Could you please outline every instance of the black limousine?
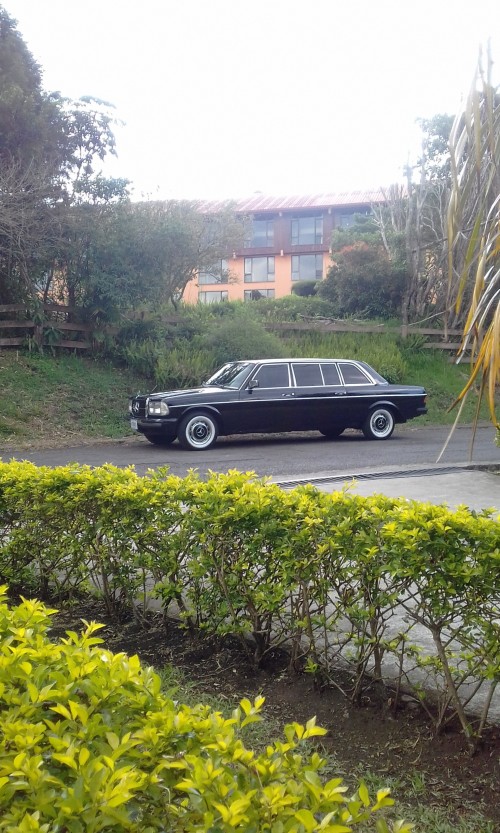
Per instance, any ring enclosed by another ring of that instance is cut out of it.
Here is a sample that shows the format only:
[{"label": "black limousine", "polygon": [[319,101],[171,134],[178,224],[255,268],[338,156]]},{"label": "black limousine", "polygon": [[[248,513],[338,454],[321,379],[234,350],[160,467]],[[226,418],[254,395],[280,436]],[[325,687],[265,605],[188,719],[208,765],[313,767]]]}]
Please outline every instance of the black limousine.
[{"label": "black limousine", "polygon": [[361,429],[366,439],[383,440],[390,438],[396,423],[401,423],[426,413],[426,392],[423,387],[391,384],[364,362],[342,359],[269,359],[237,361],[226,364],[198,388],[160,392],[132,397],[129,403],[130,424],[133,430],[141,433],[154,445],[167,445],[177,439],[183,448],[193,450],[209,449],[220,435],[304,431],[319,430],[326,438],[337,438],[346,428]]}]

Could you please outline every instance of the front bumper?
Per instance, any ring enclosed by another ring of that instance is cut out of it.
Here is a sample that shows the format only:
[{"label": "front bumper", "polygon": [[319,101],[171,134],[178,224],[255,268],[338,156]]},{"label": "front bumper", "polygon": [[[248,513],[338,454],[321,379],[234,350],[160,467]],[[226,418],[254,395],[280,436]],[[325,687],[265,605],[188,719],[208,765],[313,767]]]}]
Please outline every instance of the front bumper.
[{"label": "front bumper", "polygon": [[130,423],[132,430],[142,433],[153,434],[161,434],[176,435],[177,431],[177,419],[171,417],[153,418],[139,418],[137,419],[131,418]]}]

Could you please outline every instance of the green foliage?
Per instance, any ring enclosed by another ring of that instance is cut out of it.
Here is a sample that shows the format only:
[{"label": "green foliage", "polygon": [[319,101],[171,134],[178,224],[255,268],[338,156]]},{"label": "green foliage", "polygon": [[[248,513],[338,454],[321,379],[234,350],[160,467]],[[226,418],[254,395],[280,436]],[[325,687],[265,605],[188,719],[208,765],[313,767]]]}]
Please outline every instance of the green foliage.
[{"label": "green foliage", "polygon": [[302,280],[304,281],[297,281],[292,287],[292,294],[302,297],[314,297],[318,290],[318,282],[312,281]]},{"label": "green foliage", "polygon": [[[304,726],[294,723],[285,727],[285,737],[258,754],[243,744],[246,727],[259,720],[264,698],[242,701],[229,719],[203,705],[190,707],[173,702],[162,694],[159,676],[140,665],[138,658],[106,651],[95,634],[99,626],[88,622],[80,635],[72,631],[55,643],[48,638],[51,611],[36,601],[26,601],[9,610],[3,591],[0,597],[1,662],[0,667],[0,728],[3,741],[0,747],[0,832],[66,830],[72,833],[95,833],[106,830],[137,832],[217,830],[221,832],[273,830],[332,833],[356,829],[390,831],[380,811],[394,803],[386,789],[378,789],[375,801],[361,782],[355,795],[349,795],[340,778],[321,780],[322,760],[317,753],[305,757],[305,740],[325,734],[312,719]],[[402,833],[411,827],[398,821],[390,829]]]},{"label": "green foliage", "polygon": [[273,358],[285,355],[283,342],[275,335],[266,331],[263,325],[246,313],[246,307],[233,317],[228,316],[218,321],[214,321],[206,333],[196,341],[202,349],[209,350],[214,359],[215,366],[221,365],[228,361],[252,358]]},{"label": "green foliage", "polygon": [[[19,591],[24,583],[39,595],[59,602],[90,589],[103,597],[109,612],[119,618],[125,611],[143,621],[152,597],[160,598],[165,615],[178,617],[189,630],[237,637],[249,658],[258,665],[269,652],[286,645],[292,666],[307,669],[320,683],[334,678],[339,665],[351,676],[344,693],[357,703],[376,680],[381,681],[386,658],[398,670],[394,682],[397,691],[406,686],[421,702],[437,730],[457,716],[472,747],[482,735],[488,711],[475,723],[466,712],[470,686],[494,686],[500,672],[499,632],[500,608],[500,525],[486,511],[480,514],[377,496],[366,498],[341,492],[326,495],[309,486],[286,492],[274,485],[235,471],[201,480],[193,471],[183,480],[160,470],[139,478],[132,469],[76,467],[49,469],[14,462],[0,465],[0,579]],[[436,652],[423,651],[418,628],[426,630]],[[404,614],[396,632],[393,626],[396,610]]]},{"label": "green foliage", "polygon": [[451,164],[449,144],[450,135],[454,120],[454,116],[442,113],[427,119],[422,118],[417,120],[422,130],[423,138],[422,144],[423,154],[418,163],[423,167],[427,178],[449,182],[451,171]]},{"label": "green foliage", "polygon": [[367,317],[391,317],[399,311],[405,287],[406,269],[399,263],[391,261],[380,243],[369,243],[364,240],[357,240],[331,253],[333,262],[324,281],[319,286],[319,294],[329,299],[337,306],[343,316],[354,314]]},{"label": "green foliage", "polygon": [[211,376],[221,362],[215,360],[214,353],[203,348],[203,346],[197,347],[186,341],[179,341],[162,352],[158,357],[155,370],[155,382],[161,389],[168,390],[195,387]]},{"label": "green foliage", "polygon": [[320,333],[308,332],[291,335],[287,334],[284,340],[288,348],[287,352],[292,356],[336,358],[350,358],[365,361],[374,367],[384,378],[393,383],[402,382],[403,378],[407,371],[407,364],[394,337],[359,333]]},{"label": "green foliage", "polygon": [[4,351],[0,358],[0,387],[3,393],[0,417],[0,440],[18,446],[26,443],[51,444],[62,439],[77,441],[100,437],[122,437],[127,430],[126,413],[126,399],[128,395],[149,388],[151,383],[143,376],[130,370],[120,369],[110,364],[69,355],[52,356],[35,354],[24,354]]},{"label": "green foliage", "polygon": [[4,8],[0,8],[0,158],[4,165],[15,161],[24,169],[36,162],[45,162],[51,169],[58,150],[58,145],[62,138],[61,122],[56,100],[42,92],[40,69],[27,47],[16,27],[16,23]]},{"label": "green foliage", "polygon": [[254,314],[269,321],[293,321],[305,318],[335,318],[338,314],[338,309],[331,301],[317,296],[304,298],[294,294],[277,299],[262,299],[258,304],[252,305]]},{"label": "green foliage", "polygon": [[448,288],[450,297],[455,298],[457,311],[465,307],[466,311],[462,347],[470,346],[471,354],[470,375],[455,404],[463,403],[472,389],[479,404],[484,399],[488,404],[491,422],[500,432],[500,417],[498,413],[500,377],[500,103],[498,88],[493,82],[493,60],[488,46],[487,58],[480,57],[469,95],[451,130],[450,142],[452,183],[448,214],[447,240],[448,244]]}]

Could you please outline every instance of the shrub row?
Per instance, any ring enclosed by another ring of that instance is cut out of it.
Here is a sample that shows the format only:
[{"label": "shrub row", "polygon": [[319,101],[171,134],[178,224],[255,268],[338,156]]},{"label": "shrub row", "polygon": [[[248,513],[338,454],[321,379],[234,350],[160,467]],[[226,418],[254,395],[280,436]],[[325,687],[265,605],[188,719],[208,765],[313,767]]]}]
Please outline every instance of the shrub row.
[{"label": "shrub row", "polygon": [[252,358],[277,358],[285,356],[320,356],[333,358],[345,355],[367,361],[391,381],[400,382],[406,372],[406,362],[403,354],[404,346],[399,344],[396,336],[353,333],[278,333],[269,331],[268,326],[277,320],[293,320],[303,317],[332,316],[336,314],[326,302],[316,298],[308,299],[289,296],[281,299],[264,299],[258,303],[236,302],[182,307],[176,324],[163,323],[160,314],[156,318],[131,322],[119,330],[114,340],[104,343],[102,349],[105,355],[126,365],[129,369],[141,374],[163,389],[194,386],[210,376],[219,366],[228,361]]},{"label": "shrub row", "polygon": [[[500,524],[491,515],[378,496],[368,498],[341,492],[326,495],[307,485],[285,493],[275,485],[236,471],[202,480],[194,473],[181,480],[161,470],[140,478],[132,469],[90,468],[77,465],[53,469],[15,462],[0,464],[0,579],[15,589],[57,602],[88,589],[101,593],[111,613],[131,610],[140,619],[147,616],[151,598],[159,600],[165,616],[179,616],[185,627],[240,638],[243,649],[258,663],[279,645],[287,648],[291,664],[342,687],[349,698],[360,703],[367,687],[390,679],[396,693],[390,698],[397,709],[399,691],[410,689],[421,702],[438,729],[457,715],[472,746],[483,732],[500,668]],[[472,697],[480,687],[485,691],[483,712],[476,720],[467,711]]]},{"label": "shrub row", "polygon": [[97,625],[88,625],[81,635],[71,632],[57,643],[47,637],[51,611],[38,602],[25,602],[10,610],[5,602],[5,588],[0,588],[0,830],[4,833],[98,833],[108,831],[135,833],[215,831],[219,833],[274,831],[278,833],[348,833],[352,830],[376,830],[380,833],[408,833],[411,826],[395,821],[390,827],[379,810],[394,803],[387,790],[380,790],[373,801],[362,782],[351,796],[340,778],[325,780],[319,775],[323,762],[317,753],[305,757],[304,740],[325,733],[311,719],[305,727],[295,723],[285,727],[285,739],[270,744],[263,753],[255,753],[243,743],[245,727],[258,719],[263,700],[243,700],[230,719],[201,705],[191,708],[174,702],[161,693],[159,677],[150,669],[142,668],[137,658],[105,651],[95,633]]}]

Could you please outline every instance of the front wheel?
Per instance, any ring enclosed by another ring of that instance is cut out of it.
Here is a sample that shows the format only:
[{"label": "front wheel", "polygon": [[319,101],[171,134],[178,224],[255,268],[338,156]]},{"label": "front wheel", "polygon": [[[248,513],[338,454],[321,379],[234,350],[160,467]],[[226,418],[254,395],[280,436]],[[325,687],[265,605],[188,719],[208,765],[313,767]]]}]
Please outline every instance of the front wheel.
[{"label": "front wheel", "polygon": [[202,450],[210,448],[216,441],[218,434],[218,426],[216,421],[211,415],[204,413],[190,413],[184,418],[180,424],[178,432],[178,439],[181,446],[186,449],[191,450]]},{"label": "front wheel", "polygon": [[367,439],[374,440],[384,440],[389,438],[392,434],[395,426],[395,422],[393,414],[389,409],[380,407],[375,409],[369,414],[364,423],[362,429],[364,435]]}]

